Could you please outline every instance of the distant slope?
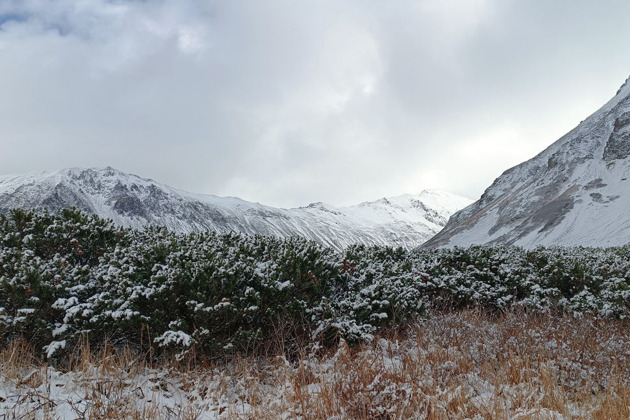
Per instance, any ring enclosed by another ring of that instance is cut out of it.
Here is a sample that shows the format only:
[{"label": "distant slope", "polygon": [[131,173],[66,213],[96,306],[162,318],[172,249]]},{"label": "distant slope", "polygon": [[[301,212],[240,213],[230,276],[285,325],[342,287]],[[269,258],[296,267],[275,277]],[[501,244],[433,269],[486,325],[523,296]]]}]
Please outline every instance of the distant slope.
[{"label": "distant slope", "polygon": [[471,200],[443,192],[425,191],[417,195],[407,195],[363,203],[355,206],[338,208],[320,203],[293,209],[279,209],[238,199],[188,193],[108,167],[104,169],[66,169],[52,173],[39,173],[0,177],[0,213],[5,213],[13,208],[44,208],[54,211],[71,206],[110,219],[122,226],[140,228],[150,225],[164,226],[178,232],[212,231],[267,235],[282,237],[301,236],[338,249],[354,244],[401,246],[407,248],[419,246],[442,228],[452,213],[468,204]]},{"label": "distant slope", "polygon": [[441,232],[425,244],[426,247],[463,246],[474,244],[511,244],[529,247],[548,245],[616,246],[630,243],[630,84],[627,80],[613,99],[567,134],[534,158],[506,171],[485,191],[480,200],[455,214]]}]

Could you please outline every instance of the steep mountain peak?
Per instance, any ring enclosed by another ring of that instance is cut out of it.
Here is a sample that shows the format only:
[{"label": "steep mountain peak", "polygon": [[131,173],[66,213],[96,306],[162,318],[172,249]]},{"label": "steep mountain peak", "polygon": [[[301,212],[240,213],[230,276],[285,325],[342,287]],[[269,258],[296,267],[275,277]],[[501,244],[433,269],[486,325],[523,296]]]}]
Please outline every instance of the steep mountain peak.
[{"label": "steep mountain peak", "polygon": [[630,75],[620,87],[617,92],[616,91],[615,97],[622,96],[628,96],[630,93]]},{"label": "steep mountain peak", "polygon": [[512,244],[530,247],[541,245],[575,245],[596,246],[619,245],[630,242],[630,218],[626,210],[630,205],[630,185],[626,182],[630,174],[630,83],[627,79],[614,98],[568,133],[532,159],[505,171],[484,193],[478,201],[454,215],[442,231],[428,242],[425,246],[465,246],[473,244]]},{"label": "steep mountain peak", "polygon": [[152,180],[143,178],[137,175],[123,172],[110,166],[103,168],[76,168],[63,169],[55,173],[62,182],[83,182],[89,185],[95,185],[99,182],[102,187],[107,188],[119,184],[129,187],[132,185],[148,185],[156,182]]}]

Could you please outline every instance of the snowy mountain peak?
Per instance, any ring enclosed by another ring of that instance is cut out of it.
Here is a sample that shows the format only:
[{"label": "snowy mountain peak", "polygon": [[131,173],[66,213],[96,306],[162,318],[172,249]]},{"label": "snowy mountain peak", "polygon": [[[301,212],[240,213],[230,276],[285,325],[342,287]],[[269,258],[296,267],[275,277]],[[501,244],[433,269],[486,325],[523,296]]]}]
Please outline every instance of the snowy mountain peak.
[{"label": "snowy mountain peak", "polygon": [[473,244],[510,244],[532,247],[539,245],[559,245],[610,246],[630,243],[630,184],[630,77],[609,102],[556,142],[533,158],[504,172],[484,193],[479,200],[453,216],[443,230],[428,242],[425,246],[465,246]]},{"label": "snowy mountain peak", "polygon": [[410,248],[420,245],[442,228],[451,214],[472,201],[446,193],[424,193],[383,199],[359,205],[339,208],[323,203],[313,203],[305,207],[293,209],[279,209],[230,197],[226,198],[184,192],[136,175],[131,175],[110,167],[102,168],[71,168],[49,173],[44,172],[0,177],[0,213],[16,208],[44,208],[54,211],[68,207],[73,207],[111,219],[119,225],[140,228],[150,225],[164,226],[179,232],[212,231],[267,235],[282,237],[302,236],[338,249],[357,243],[372,245],[386,245]]},{"label": "snowy mountain peak", "polygon": [[619,96],[623,97],[628,96],[629,93],[630,95],[630,75],[620,87],[617,92],[616,91],[615,97],[619,97]]}]

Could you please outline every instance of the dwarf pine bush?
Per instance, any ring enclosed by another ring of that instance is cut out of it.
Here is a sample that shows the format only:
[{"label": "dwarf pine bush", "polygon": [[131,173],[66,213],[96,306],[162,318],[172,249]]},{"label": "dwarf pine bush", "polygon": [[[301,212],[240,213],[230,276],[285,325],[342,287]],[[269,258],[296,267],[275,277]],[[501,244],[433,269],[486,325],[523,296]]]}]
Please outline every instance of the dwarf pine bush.
[{"label": "dwarf pine bush", "polygon": [[483,307],[493,311],[503,311],[516,306],[539,312],[587,313],[603,317],[627,318],[630,314],[630,248],[541,248],[526,250],[516,247],[478,247],[407,251],[401,248],[354,246],[341,253],[300,238],[287,239],[215,233],[176,234],[159,227],[140,231],[115,227],[112,222],[71,209],[57,214],[16,210],[0,217],[0,340],[5,343],[22,336],[53,359],[82,339],[98,345],[107,339],[115,345],[127,345],[152,355],[180,353],[193,349],[209,358],[236,352],[253,352],[272,345],[293,353],[300,341],[315,340],[327,345],[342,337],[352,344],[371,339],[380,328],[399,327],[424,314],[427,308],[450,308]]}]

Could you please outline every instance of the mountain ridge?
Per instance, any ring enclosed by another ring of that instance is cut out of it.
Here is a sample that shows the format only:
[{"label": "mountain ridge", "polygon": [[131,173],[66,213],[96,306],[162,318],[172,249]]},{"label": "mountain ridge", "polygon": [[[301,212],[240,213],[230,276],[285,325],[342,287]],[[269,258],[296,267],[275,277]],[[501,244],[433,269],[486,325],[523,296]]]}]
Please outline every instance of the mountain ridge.
[{"label": "mountain ridge", "polygon": [[283,237],[301,236],[340,250],[352,244],[401,246],[406,249],[418,246],[439,231],[453,212],[473,201],[468,199],[440,191],[424,191],[418,195],[409,194],[361,203],[354,206],[338,207],[318,202],[306,206],[289,209],[276,208],[246,201],[235,197],[224,197],[186,192],[149,179],[107,167],[103,169],[93,168],[70,168],[52,172],[34,172],[29,174],[0,176],[0,212],[5,213],[14,208],[58,210],[62,208],[72,207],[113,220],[118,225],[135,228],[142,228],[149,225],[164,226],[178,232],[216,231],[222,233],[233,232]]},{"label": "mountain ridge", "polygon": [[424,247],[445,247],[487,244],[517,245],[527,247],[558,245],[605,246],[623,245],[630,242],[630,217],[626,209],[630,208],[630,158],[630,78],[628,78],[612,99],[566,134],[532,158],[507,170],[486,189],[479,200],[453,215],[442,231],[425,243]]}]

